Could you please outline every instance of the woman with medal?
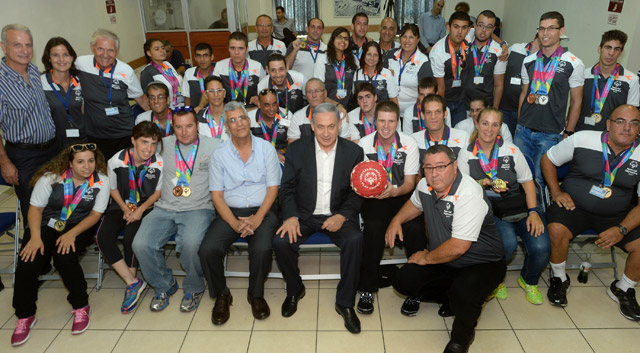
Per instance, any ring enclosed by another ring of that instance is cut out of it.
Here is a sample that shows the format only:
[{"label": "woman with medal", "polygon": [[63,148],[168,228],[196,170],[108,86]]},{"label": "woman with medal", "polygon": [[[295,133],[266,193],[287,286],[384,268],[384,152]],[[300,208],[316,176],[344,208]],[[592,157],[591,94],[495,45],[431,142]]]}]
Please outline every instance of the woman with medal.
[{"label": "woman with medal", "polygon": [[[108,172],[111,188],[110,192],[112,200],[105,213],[103,221],[97,235],[97,243],[106,261],[126,283],[124,298],[121,308],[123,314],[131,312],[136,306],[139,298],[147,284],[136,276],[138,264],[132,250],[132,242],[143,218],[151,211],[155,202],[160,198],[161,192],[162,157],[156,153],[159,144],[162,149],[162,134],[153,122],[144,121],[134,127],[131,140],[132,147],[119,151],[108,162]],[[124,258],[117,244],[118,236],[123,233]]]},{"label": "woman with medal", "polygon": [[156,81],[164,83],[169,88],[170,106],[171,108],[184,105],[184,97],[182,93],[181,83],[182,79],[178,73],[166,59],[166,54],[162,41],[158,39],[152,38],[146,41],[143,46],[144,52],[148,63],[143,69],[140,75],[141,86],[146,88],[149,83]]},{"label": "woman with medal", "polygon": [[92,241],[95,233],[94,227],[100,219],[107,206],[109,198],[109,181],[106,174],[107,170],[103,155],[94,143],[68,145],[62,152],[36,172],[32,180],[33,189],[28,214],[29,227],[26,229],[16,271],[13,298],[13,305],[18,321],[10,342],[15,346],[23,344],[29,337],[30,330],[36,323],[35,315],[39,284],[38,278],[53,258],[53,263],[69,293],[67,299],[73,308],[74,317],[71,334],[79,334],[85,331],[89,324],[90,307],[88,302],[87,285],[78,257],[80,252]]},{"label": "woman with medal", "polygon": [[370,83],[376,88],[377,103],[387,100],[391,100],[398,105],[398,92],[397,81],[394,79],[393,74],[389,69],[383,67],[383,60],[380,46],[377,42],[369,41],[363,45],[362,50],[363,55],[360,58],[360,69],[356,72],[354,80],[354,87],[356,87],[361,83]]},{"label": "woman with medal", "polygon": [[198,133],[204,136],[216,138],[225,141],[230,138],[224,128],[223,109],[225,104],[224,102],[226,91],[224,88],[223,81],[219,77],[211,75],[205,79],[205,94],[208,104],[207,106],[199,111],[197,115],[198,123]]},{"label": "woman with medal", "polygon": [[[537,206],[537,196],[532,174],[524,155],[514,144],[504,141],[499,134],[502,123],[502,113],[498,110],[492,107],[481,110],[476,125],[476,129],[472,135],[468,147],[459,153],[458,164],[460,171],[473,177],[486,190],[492,205],[496,225],[503,241],[507,262],[511,259],[517,247],[517,237],[522,239],[526,252],[524,263],[518,282],[519,286],[525,290],[527,300],[533,304],[542,304],[543,298],[537,286],[540,275],[547,265],[550,254],[550,240]],[[507,295],[506,288],[503,281],[493,293],[498,299],[506,299]]]},{"label": "woman with medal", "polygon": [[354,74],[358,68],[357,59],[349,49],[350,32],[344,27],[338,27],[333,32],[327,46],[327,55],[318,58],[314,70],[314,76],[324,82],[327,93],[327,97],[339,103],[349,111],[356,107],[356,103],[352,96],[353,92]]},{"label": "woman with medal", "polygon": [[52,117],[55,124],[57,143],[60,150],[71,144],[87,141],[83,120],[84,108],[80,82],[77,76],[78,72],[74,63],[77,58],[77,54],[67,40],[61,37],[53,37],[46,43],[42,59],[45,70],[41,77],[42,86],[50,108]]},{"label": "woman with medal", "polygon": [[424,77],[433,77],[431,66],[426,49],[420,42],[419,28],[414,24],[406,24],[402,29],[400,33],[400,42],[401,46],[389,60],[389,68],[394,74],[398,88],[398,99],[400,111],[403,112],[415,103],[418,95],[418,82]]}]

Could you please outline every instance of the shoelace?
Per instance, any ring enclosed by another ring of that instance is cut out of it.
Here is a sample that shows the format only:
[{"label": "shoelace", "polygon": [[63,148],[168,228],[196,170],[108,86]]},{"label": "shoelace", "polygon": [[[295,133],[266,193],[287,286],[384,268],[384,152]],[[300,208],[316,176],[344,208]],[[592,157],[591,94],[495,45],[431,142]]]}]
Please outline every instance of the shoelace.
[{"label": "shoelace", "polygon": [[185,295],[185,299],[188,300],[189,300],[193,299],[193,295],[190,293],[186,293]]},{"label": "shoelace", "polygon": [[80,308],[80,309],[73,310],[72,312],[74,315],[74,323],[85,321],[88,317],[89,316],[87,312],[87,311],[84,310],[84,308]]},{"label": "shoelace", "polygon": [[407,298],[406,303],[409,305],[413,305],[420,304],[420,300],[419,300],[415,298]]},{"label": "shoelace", "polygon": [[374,300],[373,293],[370,293],[366,292],[361,294],[361,300],[362,300],[369,303],[373,303]]},{"label": "shoelace", "polygon": [[24,318],[26,319],[18,319],[16,326],[15,333],[20,334],[26,332],[28,329],[29,331],[30,325],[29,318]]}]

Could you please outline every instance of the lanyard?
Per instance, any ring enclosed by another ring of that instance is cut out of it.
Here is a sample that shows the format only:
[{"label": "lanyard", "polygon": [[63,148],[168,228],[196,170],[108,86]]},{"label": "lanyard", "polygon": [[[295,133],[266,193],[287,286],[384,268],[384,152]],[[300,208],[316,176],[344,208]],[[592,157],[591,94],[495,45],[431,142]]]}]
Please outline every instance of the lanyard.
[{"label": "lanyard", "polygon": [[419,130],[417,131],[421,131],[426,129],[426,124],[421,116],[421,109],[416,103],[416,108],[419,125]]},{"label": "lanyard", "polygon": [[281,118],[279,114],[276,113],[275,121],[272,125],[272,129],[273,129],[271,136],[269,136],[268,129],[265,122],[264,121],[261,111],[258,111],[258,115],[259,123],[261,127],[265,140],[269,142],[275,147],[276,142],[277,138],[277,132],[279,123]]},{"label": "lanyard", "polygon": [[[241,93],[243,96],[243,100],[246,100],[248,87],[249,85],[248,80],[249,76],[248,67],[248,60],[245,59],[245,64],[240,76],[239,78],[237,72],[235,69],[231,60],[229,60],[229,77],[232,99],[232,100],[236,100]],[[240,92],[240,88],[242,88],[242,93]]]},{"label": "lanyard", "polygon": [[526,52],[527,56],[531,54],[531,49],[533,45],[533,42],[529,42],[525,47]]},{"label": "lanyard", "polygon": [[398,86],[400,86],[401,78],[404,70],[407,64],[407,63],[411,62],[412,66],[414,63],[415,58],[417,51],[417,47],[411,55],[409,60],[403,63],[403,49],[401,49],[398,53],[395,59],[399,61],[400,67],[398,78]]},{"label": "lanyard", "polygon": [[310,123],[312,120],[312,110],[310,106],[306,109],[308,109],[308,119]]},{"label": "lanyard", "polygon": [[431,141],[435,142],[434,143],[433,145],[437,145],[439,144],[443,145],[448,146],[448,140],[450,136],[450,129],[449,127],[445,125],[444,130],[440,139],[438,140],[433,140],[428,130],[426,128],[424,134],[425,145],[426,149],[430,148],[431,146]]},{"label": "lanyard", "polygon": [[130,148],[125,156],[124,163],[128,166],[129,186],[129,203],[136,205],[138,205],[140,201],[140,192],[145,175],[151,162],[151,157],[145,162],[143,168],[140,172],[139,178],[136,171],[135,161],[133,157],[133,148]]},{"label": "lanyard", "polygon": [[375,149],[377,153],[378,161],[385,169],[387,173],[389,182],[392,182],[392,169],[396,155],[397,151],[397,139],[395,135],[391,146],[388,155],[384,150],[382,144],[379,139],[379,136],[376,135]]},{"label": "lanyard", "polygon": [[355,56],[356,56],[359,61],[363,53],[363,48],[364,46],[368,41],[365,36],[364,44],[363,42],[362,46],[357,46],[353,40],[353,38],[350,38],[350,43],[354,48],[352,51]]},{"label": "lanyard", "polygon": [[163,133],[163,137],[169,136],[171,134],[172,120],[172,113],[170,109],[167,114],[167,118],[166,120],[164,130],[156,116],[152,112],[152,122],[156,124],[158,127]]},{"label": "lanyard", "polygon": [[462,55],[457,55],[453,46],[451,42],[450,38],[448,38],[448,42],[451,59],[452,75],[454,80],[460,80],[461,78],[462,65],[466,58],[466,49],[467,47],[465,42],[461,42],[460,53]]},{"label": "lanyard", "polygon": [[175,146],[175,155],[176,171],[176,175],[178,179],[177,186],[190,186],[190,179],[192,175],[194,166],[195,166],[195,161],[199,147],[199,137],[198,137],[191,148],[186,163],[179,147],[179,143],[176,139]]},{"label": "lanyard", "polygon": [[[196,77],[199,82],[199,83],[201,94],[204,94],[205,88],[204,83],[204,79],[201,71],[199,67],[196,71]],[[213,74],[213,68],[211,65],[209,76]]]},{"label": "lanyard", "polygon": [[472,50],[474,63],[475,75],[476,77],[480,76],[486,59],[486,56],[488,53],[491,42],[490,38],[482,50],[482,55],[480,59],[478,59],[478,52],[477,54],[478,49],[475,43],[475,39],[474,42],[472,46]]},{"label": "lanyard", "polygon": [[475,144],[475,151],[474,151],[477,156],[482,169],[485,174],[492,180],[496,180],[497,176],[498,158],[499,150],[498,141],[497,137],[493,149],[491,159],[489,162],[477,138]]},{"label": "lanyard", "polygon": [[601,138],[603,155],[604,172],[603,187],[610,187],[613,183],[616,176],[618,170],[631,156],[634,152],[637,146],[636,141],[627,149],[620,154],[619,160],[615,167],[611,170],[608,156],[609,152],[608,139],[609,132],[603,134]]},{"label": "lanyard", "polygon": [[[287,87],[284,91],[285,95],[285,101],[284,99],[285,105],[283,108],[287,109],[286,110],[286,114],[288,117],[289,111],[288,103],[289,93],[291,89],[291,86],[288,78],[286,78],[285,81]],[[271,88],[273,88],[277,93],[281,93],[280,92],[277,87],[274,83],[275,82],[271,81]],[[276,98],[278,99],[278,106],[280,106],[279,101],[280,103],[280,98],[279,94],[276,94]]]},{"label": "lanyard", "polygon": [[367,74],[366,69],[367,68],[363,69],[363,75],[366,81],[366,82],[371,83],[375,88],[377,81],[378,73],[379,72],[375,71],[373,77]]},{"label": "lanyard", "polygon": [[[50,86],[52,90],[63,105],[65,109],[67,116],[68,121],[70,122],[72,121],[70,113],[70,95],[72,90],[72,86],[77,86],[77,83],[73,77],[70,75],[70,84],[67,90],[66,95],[66,99],[63,99],[59,92],[51,82],[47,81]],[[54,81],[50,72],[46,74],[49,79],[59,87],[61,92],[63,90],[62,86],[58,84]]]},{"label": "lanyard", "polygon": [[365,130],[365,136],[370,134],[376,131],[375,122],[375,117],[373,123],[370,123],[362,110],[361,108],[360,113],[360,118]]},{"label": "lanyard", "polygon": [[177,107],[178,104],[178,97],[181,93],[181,89],[179,81],[169,66],[167,66],[164,62],[161,66],[156,63],[152,61],[151,63],[157,70],[161,72],[162,76],[168,81],[172,89],[173,95],[172,104]]},{"label": "lanyard", "polygon": [[[310,41],[306,40],[310,55],[315,65],[318,56],[320,45],[320,43],[313,43]],[[314,46],[315,48],[315,55],[314,52]]]},{"label": "lanyard", "polygon": [[[337,85],[337,89],[345,89],[344,76],[345,78],[345,59],[344,54],[342,58],[342,59],[337,61],[339,62],[333,65],[332,65],[334,69],[336,77]],[[338,68],[338,64],[340,65]]]},{"label": "lanyard", "polygon": [[74,194],[74,182],[72,176],[72,171],[70,167],[65,173],[64,180],[64,186],[63,188],[64,192],[63,207],[61,211],[60,218],[61,221],[66,221],[70,218],[72,213],[76,208],[81,201],[87,190],[90,184],[92,187],[94,183],[94,178],[93,173],[90,178],[84,182]]},{"label": "lanyard", "polygon": [[594,78],[591,101],[591,108],[594,113],[601,113],[604,106],[605,101],[608,96],[611,87],[614,81],[618,79],[619,73],[619,64],[616,64],[616,66],[608,78],[602,93],[601,94],[598,86],[599,72],[599,64],[596,64],[594,71]]},{"label": "lanyard", "polygon": [[206,112],[206,117],[207,123],[210,129],[211,134],[213,138],[221,138],[224,125],[224,121],[221,116],[220,123],[219,125],[218,123],[218,129],[216,134],[215,125],[216,124],[212,114],[211,108],[212,107],[208,106]]},{"label": "lanyard", "polygon": [[107,89],[107,85],[104,77],[104,73],[106,72],[110,72],[111,74],[108,91],[108,95],[109,105],[113,107],[112,100],[112,91],[113,77],[115,69],[116,62],[106,70],[107,71],[101,69],[96,62],[96,67],[99,71],[99,74],[103,82],[103,86]]},{"label": "lanyard", "polygon": [[550,87],[556,72],[562,53],[562,47],[560,45],[553,54],[550,61],[544,66],[542,50],[538,50],[531,87],[531,94],[537,94],[548,95],[550,91]]}]

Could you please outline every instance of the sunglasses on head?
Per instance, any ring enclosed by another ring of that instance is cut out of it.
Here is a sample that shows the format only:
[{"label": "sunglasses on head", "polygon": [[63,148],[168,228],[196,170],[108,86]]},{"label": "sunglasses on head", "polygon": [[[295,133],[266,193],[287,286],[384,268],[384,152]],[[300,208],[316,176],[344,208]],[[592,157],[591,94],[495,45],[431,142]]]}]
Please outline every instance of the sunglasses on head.
[{"label": "sunglasses on head", "polygon": [[275,89],[270,88],[266,88],[262,90],[259,93],[260,96],[263,96],[269,93],[271,93],[277,96],[277,93]]},{"label": "sunglasses on head", "polygon": [[183,111],[188,113],[190,112],[194,112],[194,108],[190,106],[183,106],[181,107],[177,107],[172,110],[174,114],[175,112],[176,114]]},{"label": "sunglasses on head", "polygon": [[87,150],[91,151],[95,151],[97,147],[96,144],[92,143],[87,143],[83,144],[75,144],[70,146],[73,152],[81,152]]}]

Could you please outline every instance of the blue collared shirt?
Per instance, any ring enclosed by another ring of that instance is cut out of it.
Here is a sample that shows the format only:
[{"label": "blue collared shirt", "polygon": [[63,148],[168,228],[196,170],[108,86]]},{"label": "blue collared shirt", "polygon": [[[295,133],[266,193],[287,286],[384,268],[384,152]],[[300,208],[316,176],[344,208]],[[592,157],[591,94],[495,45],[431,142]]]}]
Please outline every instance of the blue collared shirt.
[{"label": "blue collared shirt", "polygon": [[2,130],[4,139],[10,142],[28,144],[40,144],[52,140],[55,136],[55,128],[50,109],[43,90],[39,73],[37,67],[30,62],[27,69],[30,82],[26,81],[23,76],[11,68],[6,63],[6,58],[2,58],[0,65],[0,126]]},{"label": "blue collared shirt", "polygon": [[265,140],[251,136],[252,146],[251,155],[246,163],[241,159],[238,151],[230,139],[222,143],[219,148],[214,151],[209,168],[210,191],[224,191],[224,200],[229,207],[236,208],[248,208],[261,206],[267,194],[267,187],[280,185],[281,173],[280,165],[275,148]]},{"label": "blue collared shirt", "polygon": [[432,12],[426,12],[420,16],[419,20],[420,36],[420,41],[425,47],[429,47],[429,42],[434,44],[440,39],[445,37],[447,33],[446,30],[446,24],[444,19],[440,14],[436,17],[433,16]]}]

